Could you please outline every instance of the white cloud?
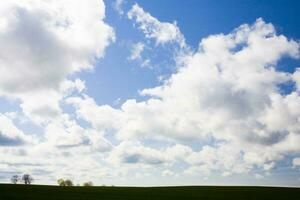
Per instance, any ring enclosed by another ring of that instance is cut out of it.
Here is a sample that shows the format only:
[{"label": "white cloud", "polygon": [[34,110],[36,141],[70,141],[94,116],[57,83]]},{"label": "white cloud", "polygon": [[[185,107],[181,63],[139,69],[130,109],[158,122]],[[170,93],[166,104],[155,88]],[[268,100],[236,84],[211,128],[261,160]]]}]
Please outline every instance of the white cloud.
[{"label": "white cloud", "polygon": [[[182,50],[176,72],[164,80],[160,86],[142,90],[141,94],[148,100],[127,99],[118,109],[107,105],[98,105],[95,100],[84,93],[86,89],[85,82],[79,79],[69,79],[70,75],[80,71],[92,69],[95,59],[103,57],[105,48],[114,38],[113,30],[103,21],[105,16],[103,1],[76,2],[71,1],[26,1],[14,3],[5,0],[0,3],[0,41],[3,45],[0,52],[0,95],[19,100],[24,114],[43,128],[43,133],[38,140],[27,135],[13,124],[16,113],[0,114],[0,172],[6,169],[31,173],[39,179],[44,172],[51,181],[61,177],[78,178],[77,181],[98,180],[104,177],[116,178],[150,177],[151,173],[167,176],[205,174],[205,178],[213,172],[225,176],[236,174],[254,174],[254,178],[262,178],[261,172],[253,173],[252,169],[269,171],[276,167],[276,163],[291,152],[300,153],[300,120],[299,68],[294,74],[277,70],[277,62],[284,57],[299,58],[299,43],[277,34],[272,24],[267,24],[260,18],[252,25],[245,24],[228,34],[213,35],[202,39],[196,52],[184,54],[186,46],[183,36],[175,23],[160,22],[136,4],[128,13],[128,17],[134,20],[146,37],[154,39],[158,45],[169,43],[177,43]],[[137,43],[129,59],[140,59],[144,47],[144,43]],[[281,84],[293,82],[298,88],[289,94],[281,94]],[[76,117],[71,113],[64,113],[61,103],[74,105]],[[293,167],[300,166],[298,157],[293,160]],[[115,1],[120,7],[123,1]],[[147,66],[150,61],[145,60]]]},{"label": "white cloud", "polygon": [[29,91],[26,95],[21,95],[22,101],[20,105],[24,114],[32,121],[38,124],[46,124],[63,114],[60,104],[64,97],[68,97],[70,95],[74,93],[81,93],[86,89],[84,81],[78,79],[73,80],[75,81],[68,80],[64,80],[60,85],[59,89],[52,89],[35,92],[34,90],[31,94]]},{"label": "white cloud", "polygon": [[112,5],[114,5],[114,9],[118,12],[119,15],[123,15],[124,14],[123,7],[123,6],[125,2],[124,0],[115,0],[114,4]]},{"label": "white cloud", "polygon": [[71,92],[76,91],[80,93],[82,92],[86,89],[85,82],[77,78],[78,79],[74,79],[76,80],[74,81],[67,80],[62,83],[60,87],[61,92],[65,94],[66,93],[73,93]]},{"label": "white cloud", "polygon": [[[93,129],[83,128],[67,114],[64,114],[54,120],[53,120],[45,125],[45,131],[38,142],[32,142],[31,137],[24,136],[22,132],[18,131],[0,118],[1,124],[0,130],[4,135],[5,137],[3,141],[3,134],[0,134],[0,153],[1,157],[0,166],[3,165],[3,169],[10,169],[13,174],[20,173],[31,173],[37,181],[40,182],[39,178],[45,183],[55,183],[55,180],[61,177],[71,178],[75,181],[80,181],[93,180],[98,181],[109,173],[103,163],[103,158],[112,148],[112,144],[104,138],[102,133]],[[30,138],[29,142],[25,141],[30,145],[24,146],[24,137]],[[73,162],[80,159],[80,162],[75,163]]]},{"label": "white cloud", "polygon": [[[51,116],[58,111],[57,100],[59,95],[57,92],[62,82],[70,75],[83,70],[92,69],[95,59],[102,57],[105,49],[110,42],[114,40],[114,34],[113,29],[104,22],[105,12],[105,6],[103,1],[92,1],[86,2],[69,0],[57,1],[41,1],[32,0],[28,1],[1,1],[0,6],[0,41],[1,45],[0,52],[0,95],[15,99],[20,99],[25,113],[28,114],[32,112],[42,112],[42,116],[48,112]],[[46,100],[48,102],[41,105],[40,100],[46,95],[43,93],[49,93]],[[49,109],[44,106],[50,105]]]},{"label": "white cloud", "polygon": [[[299,58],[299,43],[293,40],[288,40],[284,35],[277,35],[272,24],[265,23],[262,19],[258,19],[253,25],[244,24],[229,34],[212,35],[201,40],[198,52],[183,56],[183,66],[160,86],[144,90],[140,93],[149,97],[147,101],[126,100],[119,110],[106,105],[98,106],[90,97],[78,98],[68,101],[76,107],[77,116],[91,123],[97,130],[101,130],[114,135],[120,140],[143,140],[148,139],[175,142],[188,142],[197,141],[204,144],[213,138],[215,144],[204,146],[199,152],[191,153],[185,157],[185,161],[190,164],[189,172],[203,172],[208,174],[212,171],[221,171],[225,174],[240,173],[248,173],[255,166],[267,171],[272,169],[277,161],[283,159],[288,152],[299,152],[299,137],[300,131],[299,122],[300,98],[298,93],[280,94],[280,85],[290,81],[295,81],[290,73],[277,70],[276,65],[281,58],[288,56],[294,58]],[[139,15],[139,23],[149,19],[153,20],[150,15],[142,16],[146,14],[136,4],[130,12],[129,16]],[[146,25],[141,28],[152,37]]]},{"label": "white cloud", "polygon": [[45,145],[49,145],[53,147],[64,149],[68,148],[85,147],[90,148],[91,152],[95,151],[100,152],[109,151],[113,146],[103,137],[103,133],[97,131],[92,129],[84,128],[78,125],[76,121],[71,119],[69,115],[65,114],[58,118],[57,120],[53,121],[45,126],[45,132],[44,136],[46,140]]},{"label": "white cloud", "polygon": [[84,119],[91,123],[92,125],[95,129],[103,131],[104,130],[108,132],[116,128],[121,125],[121,115],[120,117],[121,112],[107,105],[102,106],[98,106],[94,100],[92,98],[85,95],[84,98],[78,97],[71,97],[66,99],[66,103],[72,104],[74,107],[75,105],[77,117]]},{"label": "white cloud", "polygon": [[61,93],[60,93],[55,90],[44,90],[46,91],[35,92],[29,93],[25,95],[22,95],[22,102],[20,105],[24,114],[28,117],[30,118],[30,120],[38,124],[44,123],[48,122],[54,118],[58,117],[62,112],[59,103],[62,97]]},{"label": "white cloud", "polygon": [[292,75],[294,82],[295,80],[297,91],[300,92],[300,68],[296,68],[298,69],[293,73],[293,77]]},{"label": "white cloud", "polygon": [[141,55],[144,50],[145,46],[143,43],[139,42],[135,44],[132,46],[131,55],[127,58],[130,60],[132,60],[141,59]]},{"label": "white cloud", "polygon": [[0,114],[0,147],[3,146],[17,146],[29,144],[33,144],[35,142],[33,138],[30,136],[24,134],[22,130],[18,129],[13,123],[13,121],[4,115],[2,114]]},{"label": "white cloud", "polygon": [[111,152],[109,158],[108,158],[110,162],[118,165],[123,164],[133,164],[152,165],[159,165],[163,164],[169,160],[163,155],[161,151],[143,146],[141,143],[137,142],[123,141],[123,142],[114,148]]},{"label": "white cloud", "polygon": [[223,144],[217,147],[205,146],[198,152],[194,152],[187,157],[187,162],[191,164],[192,168],[196,166],[198,167],[198,171],[207,175],[213,171],[222,172],[223,176],[228,176],[234,174],[246,173],[250,171],[252,167],[248,164],[241,161],[243,160],[242,153],[237,147]]},{"label": "white cloud", "polygon": [[179,44],[182,48],[186,46],[184,37],[181,33],[175,22],[174,23],[162,22],[152,16],[148,13],[143,10],[138,4],[135,4],[127,14],[129,19],[134,20],[137,24],[140,30],[145,34],[146,38],[150,38],[155,39],[156,43],[159,44],[164,44],[170,42],[175,42]]},{"label": "white cloud", "polygon": [[292,162],[294,168],[299,167],[300,165],[300,158],[298,157],[299,158],[294,158]]},{"label": "white cloud", "polygon": [[[176,144],[163,148],[153,147],[149,147],[144,143],[137,141],[124,140],[113,148],[109,153],[107,160],[110,163],[116,166],[125,166],[125,169],[133,168],[137,168],[150,169],[151,171],[151,167],[166,171],[171,171],[167,168],[173,167],[179,164],[185,163],[188,164],[186,161],[186,157],[190,156],[193,152],[192,149],[187,146]],[[176,175],[173,172],[172,175]]]},{"label": "white cloud", "polygon": [[[37,131],[37,139],[26,134],[13,124],[13,114],[0,115],[0,141],[1,169],[9,169],[14,173],[31,173],[37,180],[41,179],[46,183],[52,183],[59,177],[68,177],[77,174],[80,181],[98,179],[107,174],[105,166],[102,166],[101,158],[106,152],[111,150],[112,146],[103,136],[101,132],[94,129],[86,128],[73,119],[71,114],[66,114],[61,104],[65,98],[71,95],[78,95],[86,89],[85,82],[75,77],[76,73],[85,70],[93,70],[96,60],[104,56],[105,48],[115,39],[114,30],[104,22],[105,14],[105,6],[102,0],[93,0],[86,2],[78,0],[47,1],[30,0],[26,1],[0,1],[0,96],[12,99],[23,110],[17,113],[18,117],[25,115],[31,123],[28,127],[27,121],[23,126]],[[74,165],[74,159],[82,161]],[[43,177],[46,172],[48,177]]]},{"label": "white cloud", "polygon": [[168,177],[172,177],[176,174],[172,171],[168,170],[164,170],[162,173],[162,176]]}]

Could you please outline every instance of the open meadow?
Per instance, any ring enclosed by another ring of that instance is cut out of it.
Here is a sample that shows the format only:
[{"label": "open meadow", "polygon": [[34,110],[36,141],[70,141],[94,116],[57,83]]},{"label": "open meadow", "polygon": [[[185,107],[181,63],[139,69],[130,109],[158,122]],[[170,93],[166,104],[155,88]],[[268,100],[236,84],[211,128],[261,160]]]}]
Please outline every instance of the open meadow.
[{"label": "open meadow", "polygon": [[77,186],[73,187],[46,186],[32,185],[28,186],[24,185],[0,184],[0,199],[3,200],[80,200],[191,200],[195,199],[204,200],[259,200],[259,199],[266,200],[295,200],[300,199],[300,188],[259,187],[225,186],[196,186],[174,187],[81,187]]}]

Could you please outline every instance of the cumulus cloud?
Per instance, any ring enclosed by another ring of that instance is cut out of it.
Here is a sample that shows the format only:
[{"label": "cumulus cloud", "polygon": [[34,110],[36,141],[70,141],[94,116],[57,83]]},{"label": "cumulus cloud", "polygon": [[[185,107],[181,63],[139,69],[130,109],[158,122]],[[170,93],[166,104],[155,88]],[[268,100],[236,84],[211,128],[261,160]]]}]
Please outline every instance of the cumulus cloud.
[{"label": "cumulus cloud", "polygon": [[[112,149],[112,144],[104,138],[102,133],[93,129],[84,128],[81,126],[67,114],[63,114],[62,116],[46,124],[44,128],[44,133],[38,140],[34,140],[30,137],[26,136],[11,125],[4,126],[4,121],[0,118],[1,124],[0,131],[0,152],[1,158],[0,167],[11,170],[15,173],[31,173],[37,180],[41,180],[45,183],[54,183],[58,177],[66,177],[80,182],[86,179],[91,180],[100,179],[109,173],[105,172],[106,168],[101,160],[105,160],[102,157]],[[5,138],[3,141],[3,134]]]},{"label": "cumulus cloud", "polygon": [[[66,113],[62,105],[65,98],[71,95],[78,95],[86,89],[85,82],[78,78],[75,78],[77,73],[86,70],[93,70],[97,60],[103,57],[107,46],[115,40],[114,29],[104,22],[105,14],[105,6],[103,1],[95,0],[84,2],[78,0],[46,1],[31,0],[27,1],[0,1],[0,8],[0,96],[12,99],[15,104],[20,106],[21,111],[17,114],[21,117],[26,116],[27,121],[23,126],[35,131],[37,138],[28,135],[14,125],[14,115],[0,114],[0,141],[1,169],[10,169],[24,173],[31,173],[38,179],[43,177],[43,173],[47,173],[46,182],[56,180],[58,176],[67,177],[74,173],[78,173],[83,178],[92,179],[85,171],[87,170],[102,177],[104,168],[95,158],[86,157],[86,154],[98,156],[110,150],[113,146],[103,136],[101,132],[84,127]],[[78,159],[82,161],[74,166],[74,160]]]},{"label": "cumulus cloud", "polygon": [[108,132],[113,129],[117,128],[122,125],[122,120],[120,115],[121,111],[115,109],[107,105],[102,106],[98,106],[94,99],[86,95],[84,95],[82,99],[82,97],[70,97],[66,99],[66,103],[73,105],[76,109],[76,114],[78,118],[81,118],[86,120],[91,123],[94,128],[101,131],[106,130],[104,131]]},{"label": "cumulus cloud", "polygon": [[[54,115],[59,110],[57,105],[58,95],[57,91],[63,81],[70,75],[83,70],[92,69],[95,59],[102,57],[105,49],[110,42],[114,40],[114,34],[113,29],[104,22],[105,12],[105,6],[103,1],[92,1],[86,2],[66,0],[57,2],[55,1],[41,1],[32,0],[28,1],[1,1],[0,7],[0,43],[2,44],[0,50],[0,72],[2,75],[0,78],[0,95],[15,99],[20,99],[25,113],[34,113]],[[48,99],[53,98],[48,102],[40,105],[40,99],[49,91]],[[49,108],[44,107],[50,104]]]},{"label": "cumulus cloud", "polygon": [[293,80],[295,81],[296,85],[297,91],[300,92],[300,68],[298,68],[293,74]]},{"label": "cumulus cloud", "polygon": [[[276,33],[273,25],[265,22],[261,19],[257,19],[255,23],[251,25],[246,24],[242,25],[227,35],[222,34],[212,35],[201,40],[198,51],[184,56],[184,65],[160,86],[141,91],[141,95],[147,96],[148,100],[138,102],[134,99],[128,100],[118,110],[106,105],[98,105],[88,96],[76,98],[68,101],[76,107],[77,116],[91,123],[93,127],[114,135],[120,140],[128,139],[137,140],[153,139],[174,142],[186,142],[197,141],[205,143],[213,138],[213,146],[203,146],[199,152],[191,153],[185,161],[192,167],[188,171],[201,171],[207,173],[220,170],[226,175],[234,173],[248,173],[255,166],[265,170],[271,170],[277,161],[281,160],[289,152],[299,152],[298,146],[300,130],[299,124],[300,96],[296,91],[286,94],[281,93],[281,85],[287,82],[296,82],[297,71],[294,75],[277,69],[277,62],[284,57],[299,58],[299,43]],[[139,23],[151,21],[155,21],[136,4],[128,14],[132,17],[136,15]],[[143,25],[141,29],[145,32],[147,37],[154,37],[153,33],[148,31],[148,25]],[[136,160],[140,160],[140,156],[135,156]]]},{"label": "cumulus cloud", "polygon": [[209,146],[205,146],[198,152],[194,152],[189,155],[186,160],[192,166],[185,171],[188,172],[194,168],[201,173],[208,175],[214,171],[221,172],[223,176],[227,176],[233,174],[237,174],[246,173],[250,171],[252,166],[247,163],[240,161],[243,160],[242,153],[239,148],[233,147],[229,145],[220,145],[216,147]]},{"label": "cumulus cloud", "polygon": [[178,43],[181,47],[185,47],[185,41],[184,37],[181,33],[175,22],[174,23],[162,22],[161,22],[150,14],[146,12],[137,4],[135,4],[127,14],[129,19],[134,20],[137,24],[139,29],[145,34],[146,38],[150,38],[155,40],[157,44],[164,44],[170,42],[174,42]]},{"label": "cumulus cloud", "polygon": [[86,89],[85,82],[77,78],[73,81],[67,80],[62,83],[60,88],[61,92],[65,94],[72,93],[74,91],[76,91],[80,93],[84,91]]},{"label": "cumulus cloud", "polygon": [[46,140],[44,144],[47,145],[58,148],[63,149],[77,147],[86,147],[93,151],[101,152],[110,150],[112,147],[111,143],[104,138],[102,133],[95,130],[81,127],[80,125],[67,114],[63,114],[61,117],[50,123],[45,126],[45,131],[44,136]]},{"label": "cumulus cloud", "polygon": [[126,140],[121,142],[121,143],[117,145],[109,152],[109,156],[106,160],[110,163],[115,166],[125,166],[125,168],[139,168],[146,170],[153,168],[160,169],[160,170],[165,169],[164,171],[167,171],[167,173],[162,173],[163,176],[171,176],[175,175],[175,171],[171,174],[168,168],[173,167],[179,164],[189,164],[185,159],[190,156],[194,153],[190,147],[179,144],[174,144],[167,147],[162,147],[158,148],[147,146],[147,142],[143,143],[140,141],[134,141]]},{"label": "cumulus cloud", "polygon": [[110,154],[109,160],[113,163],[120,164],[134,164],[155,165],[159,165],[164,163],[167,162],[167,158],[158,150],[150,148],[148,148],[144,146],[138,142],[134,142],[124,141],[116,147],[113,150]]},{"label": "cumulus cloud", "polygon": [[[42,127],[43,131],[38,140],[29,136],[14,125],[15,113],[0,114],[0,171],[10,168],[14,172],[22,170],[39,177],[47,172],[49,180],[55,180],[59,177],[79,177],[80,181],[106,177],[132,177],[130,169],[134,169],[135,176],[154,172],[166,178],[170,177],[200,174],[209,175],[213,172],[226,176],[251,173],[257,178],[276,167],[276,163],[291,153],[296,154],[300,152],[300,121],[299,68],[293,73],[280,71],[277,65],[282,58],[299,58],[299,43],[277,33],[273,25],[258,18],[253,24],[244,24],[228,34],[215,34],[202,39],[197,50],[186,54],[184,37],[175,23],[161,22],[135,4],[128,13],[128,17],[134,21],[147,38],[154,39],[157,45],[176,43],[182,50],[176,71],[158,86],[139,91],[145,100],[127,99],[118,109],[108,105],[100,105],[91,97],[87,95],[85,82],[78,78],[69,78],[76,72],[93,69],[95,59],[101,58],[107,45],[114,40],[113,29],[104,22],[104,3],[100,1],[91,1],[83,3],[78,1],[30,1],[13,3],[9,1],[0,1],[0,41],[3,45],[0,50],[0,95],[19,100],[23,114]],[[144,43],[136,43],[129,59],[139,59],[144,49]],[[282,84],[291,83],[296,85],[291,92],[286,94],[282,92]],[[60,104],[71,105],[75,108],[75,113],[66,113]],[[293,158],[293,167],[299,167],[299,158]],[[28,147],[24,148],[25,144],[35,144]]]},{"label": "cumulus cloud", "polygon": [[17,128],[14,124],[11,119],[2,114],[0,114],[0,147],[3,146],[17,146],[29,144],[31,143],[32,144],[34,143],[34,139],[31,136],[25,135],[23,131]]}]

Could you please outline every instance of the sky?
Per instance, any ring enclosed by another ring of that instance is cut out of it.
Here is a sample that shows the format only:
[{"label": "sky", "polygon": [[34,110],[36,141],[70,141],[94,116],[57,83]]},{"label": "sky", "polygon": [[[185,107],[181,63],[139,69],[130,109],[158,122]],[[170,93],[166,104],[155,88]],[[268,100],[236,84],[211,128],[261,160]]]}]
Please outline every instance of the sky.
[{"label": "sky", "polygon": [[15,1],[7,0],[0,3],[0,182],[9,182],[12,175],[32,174],[36,184],[56,184],[59,178],[71,179],[76,185],[90,180],[96,185],[118,185],[147,186],[174,185],[255,185],[300,186],[300,23],[298,19],[299,1],[267,0],[224,0],[220,1],[202,0],[181,1],[177,0],[150,1],[114,0],[92,0],[88,1],[72,0],[51,1],[37,0]]}]

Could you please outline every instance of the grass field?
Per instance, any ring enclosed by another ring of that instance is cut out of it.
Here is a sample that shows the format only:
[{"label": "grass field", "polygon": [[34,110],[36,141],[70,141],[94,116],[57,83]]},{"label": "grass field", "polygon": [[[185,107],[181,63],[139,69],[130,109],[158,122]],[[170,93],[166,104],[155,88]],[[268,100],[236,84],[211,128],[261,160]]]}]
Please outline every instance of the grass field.
[{"label": "grass field", "polygon": [[236,187],[206,186],[169,187],[150,187],[146,188],[128,187],[66,187],[30,185],[32,186],[20,185],[0,184],[0,200],[69,200],[147,200],[190,200],[196,199],[201,200],[217,200],[221,199],[236,200],[279,200],[300,200],[300,188],[287,188],[265,187]]}]

